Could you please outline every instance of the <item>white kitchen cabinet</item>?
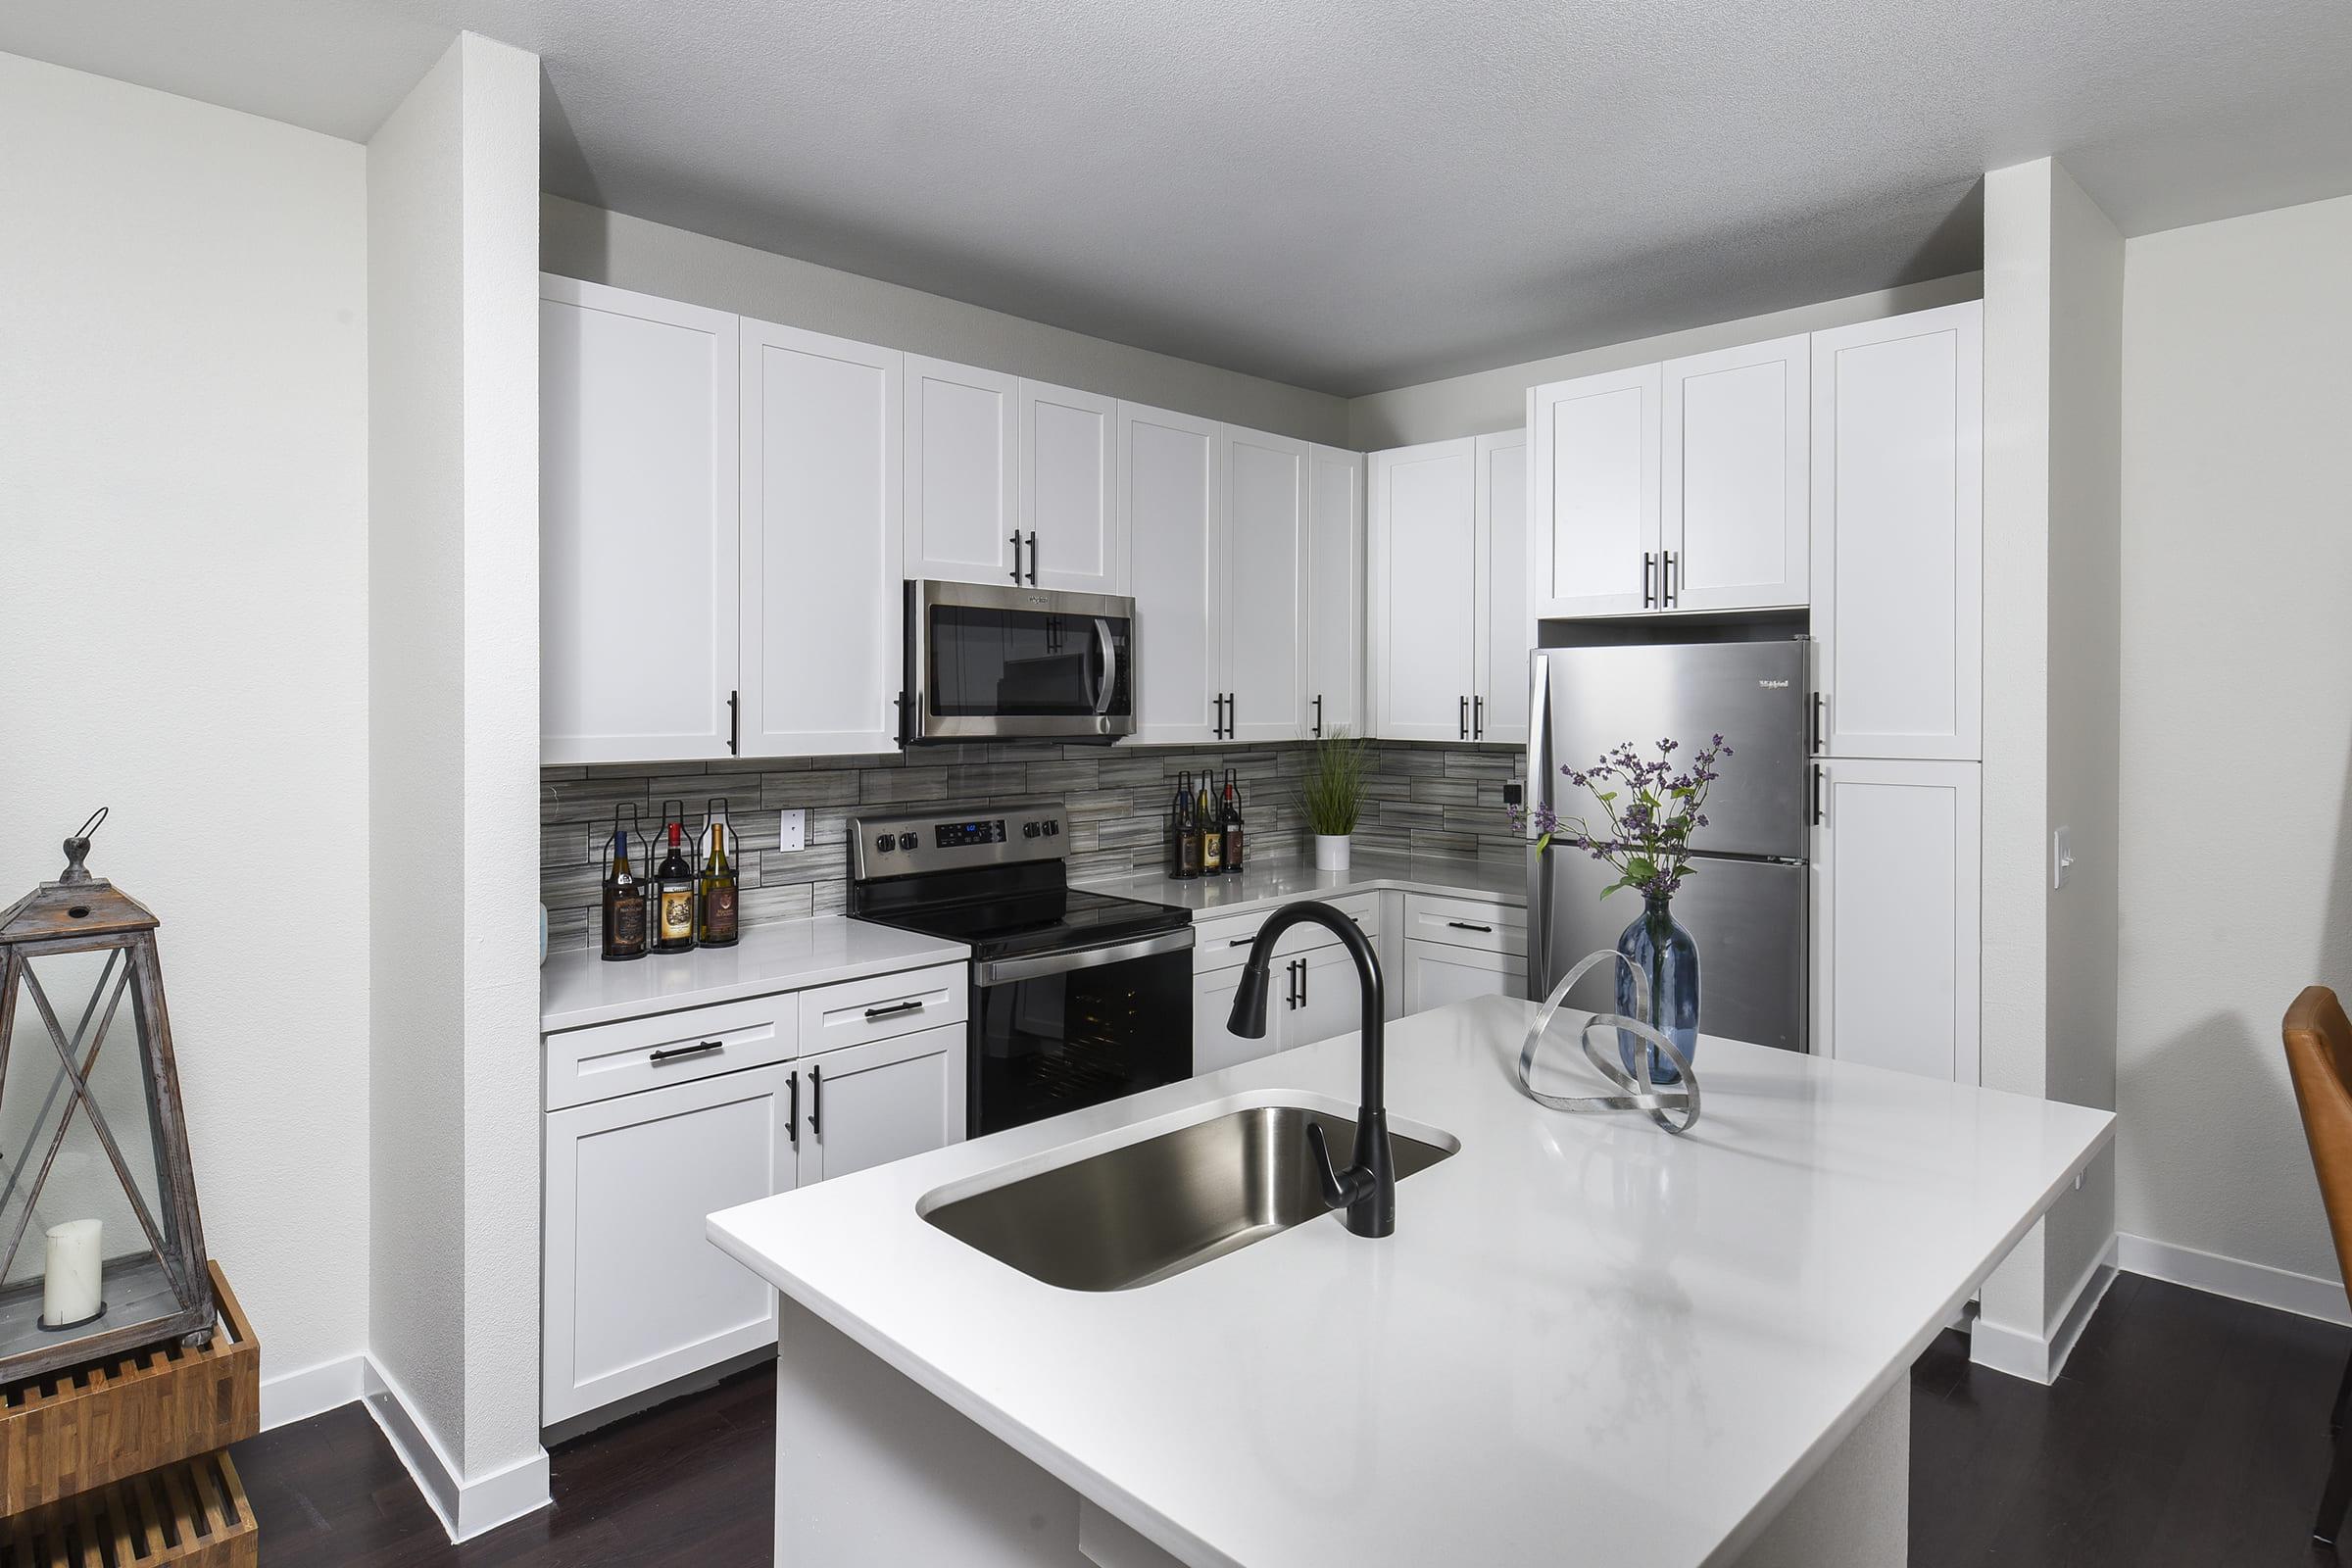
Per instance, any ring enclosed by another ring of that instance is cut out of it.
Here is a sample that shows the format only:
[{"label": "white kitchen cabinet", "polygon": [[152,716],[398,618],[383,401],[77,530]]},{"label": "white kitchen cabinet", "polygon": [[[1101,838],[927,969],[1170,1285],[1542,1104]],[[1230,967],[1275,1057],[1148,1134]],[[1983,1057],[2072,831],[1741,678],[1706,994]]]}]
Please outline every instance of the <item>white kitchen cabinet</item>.
[{"label": "white kitchen cabinet", "polygon": [[1113,398],[1023,379],[1019,384],[1018,516],[1025,552],[1026,581],[1045,589],[1119,595],[1129,592],[1125,533],[1118,527],[1116,470],[1117,405]]},{"label": "white kitchen cabinet", "polygon": [[1370,508],[1370,607],[1368,630],[1372,653],[1372,734],[1397,740],[1467,740],[1472,697],[1479,676],[1478,594],[1477,441],[1466,438],[1372,453],[1368,461]]},{"label": "white kitchen cabinet", "polygon": [[977,583],[1026,580],[1026,550],[1017,550],[1021,382],[1017,377],[987,369],[909,355],[905,360],[905,558],[907,576]]},{"label": "white kitchen cabinet", "polygon": [[1527,578],[1528,500],[1528,444],[1524,430],[1476,437],[1476,507],[1478,663],[1473,692],[1471,739],[1525,744],[1528,739],[1529,655],[1535,643]]},{"label": "white kitchen cabinet", "polygon": [[[1269,999],[1269,1027],[1264,1038],[1249,1039],[1233,1034],[1226,1025],[1244,968],[1238,965],[1195,974],[1193,996],[1193,1072],[1197,1076],[1265,1056],[1280,1049],[1275,1017],[1281,1006],[1279,992]],[[1279,984],[1281,964],[1276,963],[1274,979]]]},{"label": "white kitchen cabinet", "polygon": [[1981,768],[1973,762],[1836,759],[1815,762],[1819,820],[1813,836],[1813,962],[1812,1050],[1816,1054],[1971,1084],[1979,1082],[1981,891]]},{"label": "white kitchen cabinet", "polygon": [[1117,469],[1121,526],[1127,535],[1136,609],[1138,743],[1177,743],[1214,740],[1222,729],[1221,525],[1224,444],[1213,421],[1123,403],[1118,406]]},{"label": "white kitchen cabinet", "polygon": [[1532,388],[1528,398],[1532,494],[1530,565],[1532,612],[1538,618],[1642,613],[1656,608],[1661,531],[1662,367],[1652,365]]},{"label": "white kitchen cabinet", "polygon": [[1811,599],[1824,752],[1839,757],[1977,760],[1982,757],[1983,572],[1982,548],[1982,304],[1967,303],[1813,334],[1812,345]]},{"label": "white kitchen cabinet", "polygon": [[1346,948],[1334,946],[1300,956],[1297,982],[1290,982],[1278,964],[1271,977],[1281,990],[1270,995],[1270,1010],[1287,997],[1293,999],[1283,1012],[1281,1047],[1286,1050],[1359,1031],[1362,1017],[1361,986],[1352,956]]},{"label": "white kitchen cabinet", "polygon": [[791,1067],[777,1063],[561,1109],[545,1116],[545,1218],[543,1242],[543,1424],[554,1424],[771,1343],[775,1333],[773,1291],[707,1243],[703,1219],[713,1211],[793,1188],[797,1174],[789,1125]]},{"label": "white kitchen cabinet", "polygon": [[1364,732],[1364,695],[1366,570],[1364,458],[1360,454],[1312,445],[1308,455],[1307,732],[1310,737]]},{"label": "white kitchen cabinet", "polygon": [[1476,997],[1494,995],[1523,998],[1527,993],[1525,956],[1407,937],[1403,943],[1402,1010],[1406,1016]]},{"label": "white kitchen cabinet", "polygon": [[[540,311],[541,536],[540,596],[542,760],[553,764],[727,756],[737,656],[737,319],[730,315],[561,277],[542,276]],[[662,606],[661,636],[641,635],[650,602]]]},{"label": "white kitchen cabinet", "polygon": [[1307,633],[1308,449],[1304,442],[1227,426],[1220,432],[1226,497],[1221,511],[1223,582],[1220,615],[1225,739],[1250,742],[1294,741],[1309,731],[1305,711]]},{"label": "white kitchen cabinet", "polygon": [[1717,611],[1804,606],[1807,602],[1810,446],[1809,339],[1803,334],[1668,362],[1663,367],[1661,527],[1656,598],[1663,610]]},{"label": "white kitchen cabinet", "polygon": [[837,1177],[959,1141],[965,1134],[967,1074],[966,1028],[958,1023],[854,1046],[805,1059],[801,1065],[803,1120],[799,1151],[799,1176],[801,1184]]},{"label": "white kitchen cabinet", "polygon": [[[898,352],[746,318],[741,321],[740,560],[740,754],[748,757],[874,753],[895,748],[901,668],[899,614],[903,497],[903,366]],[[648,638],[630,634],[624,640],[641,648]]]}]

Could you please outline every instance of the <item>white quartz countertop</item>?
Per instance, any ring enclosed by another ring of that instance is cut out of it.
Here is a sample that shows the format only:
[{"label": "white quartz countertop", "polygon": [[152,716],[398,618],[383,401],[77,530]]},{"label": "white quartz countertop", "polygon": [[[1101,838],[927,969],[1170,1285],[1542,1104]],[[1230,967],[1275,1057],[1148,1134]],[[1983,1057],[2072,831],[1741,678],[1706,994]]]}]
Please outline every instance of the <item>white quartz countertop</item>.
[{"label": "white quartz countertop", "polygon": [[[1328,1215],[1142,1289],[1089,1295],[1048,1287],[930,1227],[916,1213],[924,1195],[984,1173],[1024,1173],[1247,1104],[1301,1100],[1351,1112],[1358,1050],[1351,1035],[713,1214],[708,1228],[717,1245],[956,1409],[1189,1565],[1580,1564],[1690,1568],[1738,1553],[1883,1396],[2009,1249],[2113,1134],[2111,1113],[1702,1038],[1703,1122],[1676,1139],[1637,1115],[1564,1115],[1518,1095],[1508,1073],[1534,1005],[1485,997],[1391,1024],[1387,1089],[1394,1131],[1459,1139],[1460,1152],[1398,1184],[1396,1234],[1369,1242]],[[1599,1084],[1579,1057],[1540,1085]]]},{"label": "white quartz countertop", "polygon": [[834,915],[747,927],[737,945],[608,963],[592,950],[551,954],[542,970],[542,1031],[549,1032],[610,1022],[693,1005],[700,1005],[969,958],[967,945]]},{"label": "white quartz countertop", "polygon": [[1172,879],[1161,872],[1146,872],[1083,883],[1093,891],[1193,909],[1202,917],[1234,913],[1317,897],[1383,889],[1483,899],[1525,906],[1528,875],[1522,862],[1363,853],[1352,856],[1350,869],[1337,872],[1316,871],[1310,859],[1247,866],[1242,873],[1187,880]]}]

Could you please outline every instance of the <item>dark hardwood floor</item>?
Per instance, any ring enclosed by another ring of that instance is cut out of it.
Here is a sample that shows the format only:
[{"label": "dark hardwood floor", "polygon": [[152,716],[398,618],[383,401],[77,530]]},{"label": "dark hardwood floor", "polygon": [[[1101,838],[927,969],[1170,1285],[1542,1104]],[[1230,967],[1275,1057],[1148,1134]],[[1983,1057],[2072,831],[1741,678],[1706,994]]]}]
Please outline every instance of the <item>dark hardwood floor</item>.
[{"label": "dark hardwood floor", "polygon": [[[1946,1333],[1914,1367],[1911,1568],[2310,1568],[2335,1559],[2309,1546],[2306,1533],[2328,1466],[2327,1415],[2352,1332],[2125,1274],[2113,1286],[2057,1383],[2047,1389],[1971,1367],[1962,1336]],[[556,1449],[552,1508],[454,1548],[369,1418],[355,1404],[248,1442],[235,1454],[262,1526],[263,1561],[272,1568],[550,1568],[554,1565],[766,1564],[771,1550],[772,1377],[761,1369]]]}]

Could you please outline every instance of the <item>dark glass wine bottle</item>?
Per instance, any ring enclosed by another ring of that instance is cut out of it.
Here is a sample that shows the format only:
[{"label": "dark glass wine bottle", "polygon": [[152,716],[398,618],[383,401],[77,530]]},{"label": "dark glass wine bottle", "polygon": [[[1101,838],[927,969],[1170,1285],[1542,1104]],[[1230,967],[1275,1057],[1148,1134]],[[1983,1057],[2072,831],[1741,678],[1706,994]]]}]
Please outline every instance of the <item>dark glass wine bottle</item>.
[{"label": "dark glass wine bottle", "polygon": [[1224,831],[1223,857],[1226,871],[1238,873],[1244,868],[1246,834],[1235,769],[1229,768],[1225,772],[1221,807]]},{"label": "dark glass wine bottle", "polygon": [[684,853],[682,825],[674,820],[667,825],[667,851],[655,875],[654,951],[661,953],[683,953],[695,947],[696,881],[693,868]]},{"label": "dark glass wine bottle", "polygon": [[1201,850],[1200,866],[1202,876],[1215,876],[1223,873],[1223,829],[1218,808],[1209,793],[1209,773],[1203,769],[1196,808],[1200,825]]},{"label": "dark glass wine bottle", "polygon": [[1168,875],[1175,879],[1189,879],[1199,876],[1199,866],[1191,827],[1191,777],[1187,771],[1179,776],[1170,808]]},{"label": "dark glass wine bottle", "polygon": [[731,947],[739,941],[738,873],[727,850],[728,823],[723,816],[713,814],[710,828],[710,850],[702,869],[698,894],[699,915],[697,940],[704,947]]},{"label": "dark glass wine bottle", "polygon": [[645,888],[633,869],[627,829],[616,827],[610,840],[612,857],[603,885],[601,956],[608,961],[641,958],[648,953],[647,903]]}]

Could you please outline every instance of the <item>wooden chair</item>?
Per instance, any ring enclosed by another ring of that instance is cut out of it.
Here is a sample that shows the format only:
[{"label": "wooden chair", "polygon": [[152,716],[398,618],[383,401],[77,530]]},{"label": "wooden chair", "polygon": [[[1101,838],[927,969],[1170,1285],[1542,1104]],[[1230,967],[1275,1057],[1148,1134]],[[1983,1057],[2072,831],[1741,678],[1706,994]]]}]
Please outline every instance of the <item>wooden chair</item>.
[{"label": "wooden chair", "polygon": [[[2339,1262],[2352,1292],[2352,1024],[2332,990],[2315,985],[2304,990],[2288,1008],[2281,1025],[2284,1047],[2308,1143]],[[2331,1409],[2330,1430],[2335,1442],[2330,1475],[2313,1530],[2315,1541],[2333,1546],[2352,1502],[2352,1445],[2344,1436],[2348,1402],[2352,1404],[2352,1362],[2348,1362]]]}]

